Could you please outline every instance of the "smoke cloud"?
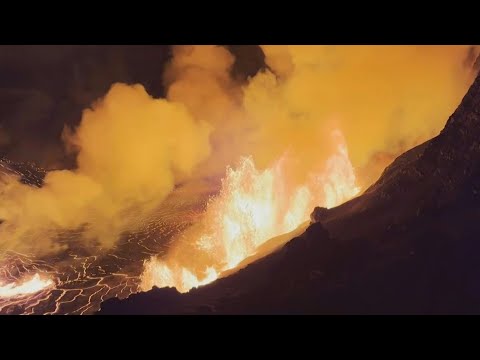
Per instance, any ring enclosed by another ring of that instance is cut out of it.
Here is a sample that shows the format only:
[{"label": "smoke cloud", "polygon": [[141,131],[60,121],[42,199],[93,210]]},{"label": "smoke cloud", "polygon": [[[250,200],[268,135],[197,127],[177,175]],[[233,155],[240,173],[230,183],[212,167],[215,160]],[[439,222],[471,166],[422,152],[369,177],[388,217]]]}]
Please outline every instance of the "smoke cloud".
[{"label": "smoke cloud", "polygon": [[129,86],[116,83],[104,98],[94,105],[92,110],[85,110],[81,123],[75,131],[66,131],[65,136],[67,144],[78,149],[78,168],[74,171],[51,171],[46,176],[44,186],[40,189],[28,187],[11,178],[5,178],[0,195],[0,218],[6,222],[0,227],[1,249],[34,249],[38,252],[55,250],[55,236],[57,231],[80,229],[85,233],[81,236],[88,241],[99,241],[105,248],[113,245],[121,232],[134,227],[140,217],[150,211],[163,200],[179,181],[189,176],[196,165],[208,156],[210,149],[208,138],[211,129],[206,123],[194,120],[184,105],[150,97],[141,85]]},{"label": "smoke cloud", "polygon": [[205,45],[203,46],[177,46],[173,48],[173,57],[165,72],[165,84],[168,88],[167,96],[169,100],[184,103],[196,120],[208,122],[214,128],[210,138],[212,149],[212,155],[198,170],[197,177],[223,175],[226,167],[236,160],[241,153],[244,145],[244,114],[242,106],[242,91],[241,84],[235,81],[231,75],[235,59],[225,47]]},{"label": "smoke cloud", "polygon": [[49,171],[42,188],[37,189],[21,184],[12,177],[3,177],[0,191],[0,249],[35,249],[38,253],[56,250],[55,235],[62,231],[78,230],[86,241],[98,241],[105,247],[113,246],[122,231],[134,229],[139,219],[159,205],[178,183],[224,174],[226,166],[236,164],[240,156],[251,156],[258,169],[266,168],[288,152],[287,172],[295,183],[302,183],[312,171],[322,167],[335,146],[331,136],[332,130],[339,129],[345,137],[352,163],[359,171],[363,187],[373,182],[386,164],[402,151],[437,134],[460,101],[473,79],[473,64],[479,49],[465,46],[262,46],[268,68],[241,84],[230,75],[236,58],[223,46],[179,46],[173,48],[173,57],[164,74],[164,82],[168,90],[166,99],[155,99],[149,96],[141,85],[129,86],[115,83],[104,97],[84,112],[80,126],[75,129],[67,129],[64,134],[66,146],[78,152],[76,171]]},{"label": "smoke cloud", "polygon": [[[352,163],[359,168],[369,166],[373,158],[378,159],[378,153],[399,154],[403,151],[438,134],[448,117],[459,103],[474,78],[472,63],[465,60],[474,53],[476,58],[479,49],[466,46],[262,46],[267,63],[274,73],[266,72],[255,77],[245,90],[244,104],[249,117],[256,125],[254,142],[256,158],[266,164],[286,149],[291,149],[301,161],[297,171],[305,172],[328,155],[327,137],[329,128],[337,127],[345,134]],[[370,176],[369,182],[376,180]]]},{"label": "smoke cloud", "polygon": [[218,46],[175,46],[173,59],[166,72],[169,99],[184,103],[195,118],[209,123],[214,128],[210,138],[213,151],[208,161],[197,168],[200,176],[223,175],[225,167],[236,162],[240,156],[252,156],[257,166],[264,169],[287,152],[291,158],[289,175],[297,182],[302,182],[308,174],[322,166],[335,147],[330,135],[334,129],[340,129],[346,137],[352,162],[359,172],[361,185],[365,187],[377,179],[384,167],[403,151],[436,135],[460,101],[474,78],[474,63],[480,48],[468,46],[275,46],[262,46],[268,68],[249,79],[246,85],[236,82],[230,74],[234,58],[226,48]]}]

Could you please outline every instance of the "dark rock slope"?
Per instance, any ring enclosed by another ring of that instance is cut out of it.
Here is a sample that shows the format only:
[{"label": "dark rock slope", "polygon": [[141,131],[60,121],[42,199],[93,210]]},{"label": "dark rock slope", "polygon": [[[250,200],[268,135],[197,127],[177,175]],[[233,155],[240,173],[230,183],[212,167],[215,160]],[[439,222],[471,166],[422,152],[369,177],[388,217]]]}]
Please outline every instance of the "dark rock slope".
[{"label": "dark rock slope", "polygon": [[361,196],[331,210],[318,209],[312,218],[316,221],[300,236],[293,239],[278,251],[250,265],[237,273],[184,295],[180,295],[173,289],[156,289],[132,296],[125,300],[110,300],[103,305],[101,314],[203,314],[286,314],[297,313],[310,314],[480,314],[480,77],[478,77],[454,114],[449,118],[443,131],[435,138],[403,154],[386,169],[379,180]]}]

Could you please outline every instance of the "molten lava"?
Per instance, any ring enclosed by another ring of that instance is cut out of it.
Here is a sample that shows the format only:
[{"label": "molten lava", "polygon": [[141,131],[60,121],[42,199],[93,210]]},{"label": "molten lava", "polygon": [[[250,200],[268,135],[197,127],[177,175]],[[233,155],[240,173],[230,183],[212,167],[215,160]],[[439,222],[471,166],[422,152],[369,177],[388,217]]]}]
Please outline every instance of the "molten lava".
[{"label": "molten lava", "polygon": [[258,247],[273,237],[292,231],[307,220],[314,206],[319,205],[330,207],[338,205],[358,194],[360,190],[356,185],[356,179],[353,167],[349,159],[347,147],[341,133],[337,130],[333,135],[337,145],[335,151],[328,159],[324,167],[311,174],[305,183],[299,185],[289,181],[288,167],[290,159],[285,156],[275,162],[273,166],[263,171],[258,171],[251,157],[243,158],[237,169],[228,168],[219,195],[209,201],[203,220],[182,234],[165,258],[159,259],[155,257],[146,262],[142,280],[142,290],[150,290],[153,286],[162,287],[174,287],[181,292],[187,292],[192,288],[207,284],[217,279],[224,271],[234,268],[246,258],[256,253]]},{"label": "molten lava", "polygon": [[0,285],[0,298],[8,298],[17,297],[34,294],[51,288],[54,284],[53,280],[47,277],[42,276],[37,273],[32,277],[24,280],[18,283],[12,283],[4,285]]}]

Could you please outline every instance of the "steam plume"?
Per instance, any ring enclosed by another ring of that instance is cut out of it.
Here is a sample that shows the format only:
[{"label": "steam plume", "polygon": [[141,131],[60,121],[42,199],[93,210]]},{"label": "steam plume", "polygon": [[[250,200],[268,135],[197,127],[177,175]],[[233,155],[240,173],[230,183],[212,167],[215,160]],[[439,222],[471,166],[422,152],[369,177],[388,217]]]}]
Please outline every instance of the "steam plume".
[{"label": "steam plume", "polygon": [[[303,164],[298,171],[309,169],[320,158],[325,156],[326,129],[332,126],[339,127],[346,137],[353,164],[357,167],[366,167],[380,152],[396,155],[409,148],[436,135],[443,126],[447,117],[453,112],[473,80],[474,76],[472,60],[478,56],[479,47],[459,46],[262,46],[269,66],[277,76],[267,72],[254,78],[246,90],[245,105],[250,118],[257,124],[256,153],[267,162],[289,147],[296,151]],[[369,182],[376,180],[370,176]]]},{"label": "steam plume", "polygon": [[81,123],[74,133],[68,132],[65,137],[68,144],[79,149],[76,171],[51,171],[46,176],[44,186],[40,189],[28,187],[10,178],[5,178],[1,194],[0,216],[5,222],[0,229],[1,249],[33,249],[42,252],[54,250],[55,235],[57,231],[83,228],[85,240],[100,241],[104,247],[112,246],[122,231],[134,227],[139,217],[151,210],[163,200],[173,188],[176,182],[188,176],[196,165],[207,157],[210,149],[208,139],[210,128],[206,123],[194,120],[182,104],[169,102],[162,99],[152,99],[140,85],[131,86],[115,84],[103,99],[93,106],[93,110],[85,110]]},{"label": "steam plume", "polygon": [[330,135],[335,128],[344,134],[353,166],[361,170],[363,185],[371,183],[382,169],[378,162],[386,162],[401,151],[435,135],[459,102],[473,79],[473,61],[478,53],[478,48],[463,46],[262,46],[269,69],[261,72],[242,85],[231,78],[231,69],[235,59],[226,48],[217,46],[183,46],[173,48],[173,58],[165,73],[165,82],[168,87],[167,99],[152,99],[140,85],[130,86],[115,83],[104,98],[85,111],[79,128],[65,132],[66,145],[78,151],[78,168],[73,171],[52,171],[47,174],[44,187],[37,189],[23,185],[11,177],[2,177],[0,191],[0,249],[33,249],[40,253],[55,250],[55,239],[60,231],[80,230],[85,241],[99,241],[105,247],[112,246],[122,231],[134,229],[139,219],[159,205],[179,182],[223,174],[227,165],[235,164],[241,156],[251,156],[259,170],[270,166],[287,152],[291,160],[285,166],[293,186],[303,183],[310,173],[323,166],[334,148]]}]

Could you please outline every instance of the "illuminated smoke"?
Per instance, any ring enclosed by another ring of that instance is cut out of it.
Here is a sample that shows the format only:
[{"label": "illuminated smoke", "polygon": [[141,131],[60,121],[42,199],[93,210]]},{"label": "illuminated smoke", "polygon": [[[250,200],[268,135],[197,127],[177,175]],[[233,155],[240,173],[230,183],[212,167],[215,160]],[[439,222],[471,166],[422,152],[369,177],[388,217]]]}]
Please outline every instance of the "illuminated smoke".
[{"label": "illuminated smoke", "polygon": [[[324,145],[329,128],[338,127],[346,137],[353,166],[361,168],[372,164],[371,160],[380,153],[390,154],[392,159],[409,148],[438,134],[448,117],[454,110],[474,79],[473,62],[479,51],[478,47],[460,46],[262,46],[266,55],[266,62],[275,73],[280,75],[276,78],[267,72],[254,78],[246,91],[246,107],[250,117],[259,125],[256,137],[257,151],[266,162],[278,157],[285,147],[292,147],[303,161],[298,171],[307,171],[312,163],[328,156],[328,149]],[[381,169],[377,169],[374,177],[370,174],[368,183],[376,180]]]},{"label": "illuminated smoke", "polygon": [[244,151],[245,127],[244,111],[241,105],[243,96],[241,86],[232,79],[231,70],[235,60],[232,54],[225,47],[209,45],[175,46],[173,50],[173,57],[165,72],[165,82],[168,87],[167,98],[172,101],[177,101],[185,104],[195,119],[209,123],[213,129],[210,139],[212,150],[211,156],[197,170],[196,177],[222,175],[226,167],[236,161],[240,155],[249,155]]},{"label": "illuminated smoke", "polygon": [[405,150],[436,135],[459,102],[474,78],[473,63],[479,51],[479,47],[461,46],[262,46],[267,64],[272,71],[262,71],[244,84],[237,83],[229,76],[235,58],[223,46],[179,46],[174,48],[174,56],[166,72],[169,99],[184,103],[195,118],[210,123],[213,129],[210,138],[212,153],[206,162],[196,169],[199,176],[221,175],[226,167],[236,162],[240,156],[252,156],[260,169],[264,169],[286,151],[299,161],[288,175],[301,184],[315,164],[326,160],[333,151],[329,135],[333,129],[339,129],[346,137],[354,167],[361,171],[360,184],[367,186],[376,180],[384,166]]},{"label": "illuminated smoke", "polygon": [[[242,155],[251,161],[250,171],[264,179],[287,153],[286,169],[279,173],[272,172],[273,181],[288,184],[282,200],[304,203],[309,212],[314,205],[339,203],[333,200],[302,201],[309,197],[323,196],[323,190],[311,190],[309,183],[312,174],[324,174],[329,160],[338,153],[338,142],[329,135],[336,128],[344,135],[353,170],[357,168],[362,189],[375,180],[384,165],[403,150],[436,134],[465,93],[473,78],[472,60],[479,50],[465,46],[262,46],[270,71],[261,72],[242,85],[231,79],[230,72],[235,59],[226,48],[218,46],[182,46],[174,48],[173,58],[166,71],[167,99],[152,99],[141,86],[115,84],[105,96],[84,113],[79,128],[65,131],[66,144],[78,152],[76,171],[50,171],[41,190],[20,184],[15,178],[2,176],[0,198],[0,249],[26,250],[41,253],[57,250],[56,235],[59,231],[75,230],[82,233],[84,243],[99,241],[105,247],[112,246],[124,230],[134,230],[142,217],[155,209],[177,184],[224,174],[226,167],[237,164]],[[290,228],[280,225],[265,234],[277,234]],[[291,210],[289,217],[297,219],[297,211]],[[266,228],[274,220],[265,216]],[[237,244],[242,248],[249,248],[249,244]]]},{"label": "illuminated smoke", "polygon": [[0,218],[6,221],[0,228],[0,248],[5,249],[28,250],[40,253],[55,250],[55,232],[61,230],[82,228],[84,232],[83,238],[89,241],[99,241],[106,247],[113,245],[122,231],[134,228],[137,221],[161,202],[181,179],[188,177],[194,167],[208,156],[210,149],[208,138],[210,129],[207,124],[193,119],[184,105],[160,99],[152,99],[140,85],[131,86],[115,84],[104,98],[94,105],[92,110],[85,110],[80,126],[73,132],[67,132],[65,137],[68,144],[78,148],[78,169],[71,171],[52,171],[46,174],[44,187],[39,189],[23,185],[11,177],[4,177],[0,197]]}]

